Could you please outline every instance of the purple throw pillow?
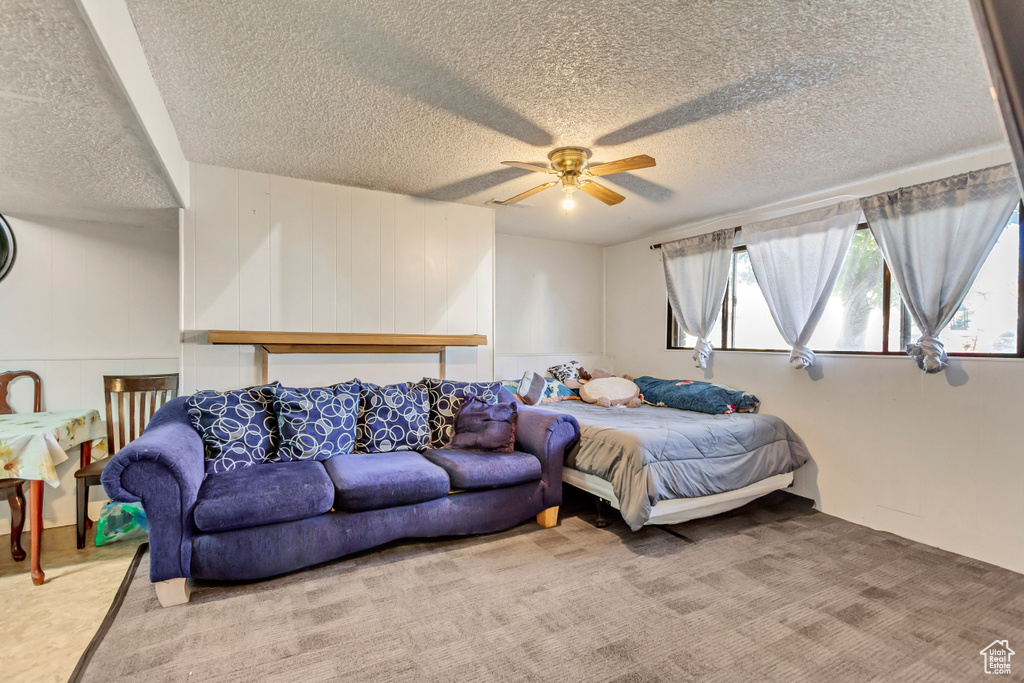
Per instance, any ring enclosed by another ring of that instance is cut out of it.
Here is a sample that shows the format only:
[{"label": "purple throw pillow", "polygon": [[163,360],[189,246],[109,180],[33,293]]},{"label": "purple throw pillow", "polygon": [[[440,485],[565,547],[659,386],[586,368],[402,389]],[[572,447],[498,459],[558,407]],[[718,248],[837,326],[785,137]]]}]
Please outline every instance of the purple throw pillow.
[{"label": "purple throw pillow", "polygon": [[490,404],[474,395],[465,399],[456,418],[454,428],[455,433],[447,448],[486,450],[496,452],[512,452],[514,448],[518,408],[516,403],[508,403]]}]

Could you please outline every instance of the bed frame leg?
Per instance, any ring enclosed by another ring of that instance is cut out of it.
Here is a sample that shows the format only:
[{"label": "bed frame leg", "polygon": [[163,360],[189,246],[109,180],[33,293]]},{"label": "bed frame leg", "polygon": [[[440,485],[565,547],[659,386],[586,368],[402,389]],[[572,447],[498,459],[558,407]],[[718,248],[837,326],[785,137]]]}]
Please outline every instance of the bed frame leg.
[{"label": "bed frame leg", "polygon": [[594,525],[598,528],[606,528],[611,522],[604,515],[605,506],[609,503],[601,498],[596,498],[596,507],[597,517]]}]

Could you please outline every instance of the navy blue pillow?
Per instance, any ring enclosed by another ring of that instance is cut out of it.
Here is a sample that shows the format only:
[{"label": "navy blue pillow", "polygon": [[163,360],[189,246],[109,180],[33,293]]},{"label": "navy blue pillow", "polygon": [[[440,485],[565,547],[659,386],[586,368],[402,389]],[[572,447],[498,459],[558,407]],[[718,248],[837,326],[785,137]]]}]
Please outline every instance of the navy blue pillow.
[{"label": "navy blue pillow", "polygon": [[753,412],[759,405],[759,400],[753,393],[736,390],[724,385],[692,380],[669,380],[644,376],[634,380],[640,389],[644,402],[648,404],[711,414],[727,414],[737,412]]},{"label": "navy blue pillow", "polygon": [[428,419],[428,393],[425,385],[418,383],[405,383],[383,386],[362,382],[360,389],[360,402],[356,433],[356,451],[363,453],[387,452],[407,450],[423,450],[429,446],[430,434]]},{"label": "navy blue pillow", "polygon": [[453,449],[478,450],[509,453],[514,451],[516,425],[518,412],[516,403],[489,404],[477,397],[473,396],[464,400],[455,423],[455,435],[447,447]]},{"label": "navy blue pillow", "polygon": [[272,408],[274,393],[278,383],[224,392],[209,390],[196,392],[186,400],[186,407],[191,424],[201,435],[205,450],[207,473],[221,473],[252,465],[275,461],[278,432],[276,418]]},{"label": "navy blue pillow", "polygon": [[291,388],[280,386],[276,387],[273,405],[280,434],[280,443],[277,453],[279,461],[307,460],[323,460],[337,455],[351,453],[354,449],[359,400],[359,381],[315,388]]},{"label": "navy blue pillow", "polygon": [[454,424],[463,401],[470,396],[475,396],[490,405],[497,404],[502,386],[500,382],[479,382],[475,383],[426,378],[420,381],[429,390],[430,414],[430,443],[432,448],[441,448],[450,442],[455,433]]}]

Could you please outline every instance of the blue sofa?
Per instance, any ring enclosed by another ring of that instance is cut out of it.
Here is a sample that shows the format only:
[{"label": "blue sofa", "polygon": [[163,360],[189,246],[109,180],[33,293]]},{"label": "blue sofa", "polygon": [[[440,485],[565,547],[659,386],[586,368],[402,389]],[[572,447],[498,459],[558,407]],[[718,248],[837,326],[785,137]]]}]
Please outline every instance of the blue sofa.
[{"label": "blue sofa", "polygon": [[520,406],[515,453],[499,454],[449,450],[339,455],[324,461],[302,461],[258,465],[222,474],[205,474],[203,440],[189,422],[184,396],[161,407],[140,437],[112,457],[102,474],[102,484],[113,501],[143,503],[149,523],[150,577],[164,606],[188,602],[188,579],[251,580],[282,574],[406,537],[432,537],[487,533],[507,529],[536,516],[539,523],[554,525],[561,500],[561,470],[564,452],[579,438],[579,427],[574,418]]}]

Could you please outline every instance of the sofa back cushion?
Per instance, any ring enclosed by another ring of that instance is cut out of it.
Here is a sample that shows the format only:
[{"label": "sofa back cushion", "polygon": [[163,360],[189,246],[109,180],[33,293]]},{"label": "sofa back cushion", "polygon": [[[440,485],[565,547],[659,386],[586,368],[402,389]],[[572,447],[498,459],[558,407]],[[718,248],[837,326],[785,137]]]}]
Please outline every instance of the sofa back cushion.
[{"label": "sofa back cushion", "polygon": [[373,453],[424,449],[429,446],[430,434],[428,422],[429,408],[427,387],[421,383],[405,383],[382,386],[361,382],[360,391],[359,410],[356,429],[356,452]]},{"label": "sofa back cushion", "polygon": [[278,383],[224,392],[209,390],[196,392],[186,400],[187,411],[191,425],[200,433],[204,446],[206,461],[207,473],[221,473],[262,463],[276,461],[276,448],[279,436],[276,418],[272,406],[275,390]]},{"label": "sofa back cushion", "polygon": [[496,404],[502,387],[500,382],[462,382],[450,380],[424,378],[421,382],[428,388],[430,407],[430,446],[437,449],[449,443],[454,435],[454,422],[464,400],[472,395],[491,405]]},{"label": "sofa back cushion", "polygon": [[280,461],[313,460],[324,460],[333,456],[354,452],[360,387],[358,380],[329,386],[313,388],[292,388],[280,386],[275,387],[273,406],[280,434],[280,443],[276,452]]},{"label": "sofa back cushion", "polygon": [[514,449],[517,414],[517,403],[489,404],[478,397],[473,396],[464,400],[455,421],[454,435],[447,447],[454,449],[478,449],[476,450],[511,453]]}]

